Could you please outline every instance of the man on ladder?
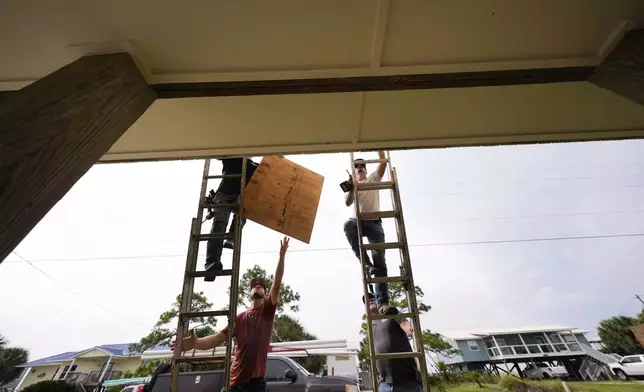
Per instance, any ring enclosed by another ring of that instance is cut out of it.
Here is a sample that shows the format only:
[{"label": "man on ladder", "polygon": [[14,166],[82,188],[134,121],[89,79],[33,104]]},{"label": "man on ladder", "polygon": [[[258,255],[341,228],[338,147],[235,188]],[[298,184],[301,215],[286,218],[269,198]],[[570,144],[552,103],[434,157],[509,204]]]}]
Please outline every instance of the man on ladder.
[{"label": "man on ladder", "polygon": [[[346,196],[346,205],[354,204],[354,218],[345,223],[345,232],[354,252],[359,259],[363,268],[363,295],[368,298],[370,285],[376,284],[376,305],[371,301],[365,305],[368,344],[374,390],[378,389],[382,392],[419,392],[421,380],[423,392],[429,392],[427,369],[414,282],[396,170],[392,167],[389,153],[379,152],[379,160],[354,160],[354,154],[350,153],[351,165],[358,181],[340,184],[345,193],[350,190],[352,194]],[[388,307],[387,283],[402,283],[406,294],[408,306],[408,313],[399,313],[397,309]],[[388,249],[398,249],[401,257],[400,276],[388,277],[383,252]],[[396,237],[395,242],[385,242],[381,219],[390,217],[395,221]],[[390,189],[392,198],[392,210],[380,211],[378,191]],[[378,163],[378,170],[370,176],[366,177],[366,165],[370,163]],[[381,181],[387,167],[389,167],[389,181]],[[367,249],[372,251],[374,265],[370,262],[366,253]],[[413,346],[409,344],[408,335],[410,331],[413,338]],[[363,241],[363,235],[370,241],[367,245]],[[381,371],[381,378],[377,377],[376,368]]]},{"label": "man on ladder", "polygon": [[[353,209],[353,216],[344,223],[344,231],[354,253],[360,262],[359,237],[358,223],[361,223],[361,234],[366,237],[371,244],[386,242],[381,218],[358,220],[355,209]],[[357,184],[382,182],[387,165],[384,152],[378,151],[380,161],[376,170],[367,177],[366,161],[357,158],[354,162],[354,175],[349,177],[350,189],[345,196],[345,206],[351,206],[354,202],[353,182],[355,177]],[[387,277],[387,268],[384,249],[372,250],[373,264],[363,248],[363,255],[369,274],[381,278]],[[357,191],[359,213],[376,213],[380,211],[379,190]],[[377,283],[376,288],[376,299],[379,311],[382,315],[387,312],[389,303],[387,283]]]},{"label": "man on ladder", "polygon": [[[243,158],[229,158],[225,159],[221,159],[222,165],[222,179],[216,192],[210,191],[210,196],[206,197],[206,201],[209,211],[206,220],[213,218],[211,234],[221,234],[225,232],[227,228],[231,212],[235,207],[235,203],[238,201],[240,194]],[[234,244],[231,240],[222,241],[222,239],[210,239],[207,244],[205,271],[220,272],[223,268],[221,261],[222,247],[224,247],[232,249]],[[247,184],[258,166],[258,164],[247,158],[247,163],[245,184]],[[234,232],[237,211],[230,228],[230,233]],[[216,275],[209,275],[204,278],[205,281],[214,281]],[[243,227],[245,220],[242,216],[241,225]]]},{"label": "man on ladder", "polygon": [[[379,377],[379,392],[420,392],[422,387],[422,379],[416,362],[413,358],[386,359],[380,359],[376,360]],[[376,354],[399,353],[413,353],[409,340],[412,336],[412,326],[408,319],[402,318],[390,319],[372,320],[371,323]],[[369,295],[369,307],[372,314],[379,314],[374,297]],[[396,307],[391,307],[388,314],[398,314]]]},{"label": "man on ladder", "polygon": [[[271,338],[275,314],[279,298],[280,288],[284,271],[284,262],[289,243],[289,238],[285,236],[281,243],[279,262],[276,268],[274,281],[268,295],[266,295],[266,284],[264,278],[256,278],[251,281],[250,308],[236,315],[234,335],[236,341],[230,373],[230,392],[266,392],[266,377],[267,356]],[[182,340],[181,351],[202,350],[208,350],[212,349],[228,340],[228,325],[218,333],[202,338],[197,338],[194,331],[190,331],[188,336]],[[175,342],[171,346],[174,350]]]}]

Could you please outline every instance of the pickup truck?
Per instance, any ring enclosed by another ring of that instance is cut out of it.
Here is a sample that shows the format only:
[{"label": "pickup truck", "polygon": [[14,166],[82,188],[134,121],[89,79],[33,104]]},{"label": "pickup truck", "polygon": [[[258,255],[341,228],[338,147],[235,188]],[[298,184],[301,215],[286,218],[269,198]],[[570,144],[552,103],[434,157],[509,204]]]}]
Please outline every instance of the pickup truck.
[{"label": "pickup truck", "polygon": [[[267,358],[267,392],[344,392],[349,389],[358,392],[358,380],[346,377],[334,376],[316,376],[310,373],[296,362],[287,357],[274,356]],[[189,372],[181,373],[179,379],[179,392],[221,392],[224,386],[223,371],[205,371],[203,372]],[[159,374],[149,389],[153,392],[169,392],[171,383],[170,373]]]},{"label": "pickup truck", "polygon": [[618,378],[622,380],[626,380],[630,378],[639,378],[644,377],[644,355],[631,355],[625,356],[618,362],[609,364],[611,370]]}]

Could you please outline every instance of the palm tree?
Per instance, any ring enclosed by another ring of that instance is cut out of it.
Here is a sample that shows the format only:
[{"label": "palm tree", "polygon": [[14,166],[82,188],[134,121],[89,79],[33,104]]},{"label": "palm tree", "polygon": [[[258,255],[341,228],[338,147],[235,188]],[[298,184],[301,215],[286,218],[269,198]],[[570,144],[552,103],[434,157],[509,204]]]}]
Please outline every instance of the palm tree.
[{"label": "palm tree", "polygon": [[0,385],[8,383],[12,381],[18,377],[22,371],[22,369],[17,367],[16,366],[28,361],[28,350],[18,347],[7,347],[9,343],[7,339],[0,335]]}]

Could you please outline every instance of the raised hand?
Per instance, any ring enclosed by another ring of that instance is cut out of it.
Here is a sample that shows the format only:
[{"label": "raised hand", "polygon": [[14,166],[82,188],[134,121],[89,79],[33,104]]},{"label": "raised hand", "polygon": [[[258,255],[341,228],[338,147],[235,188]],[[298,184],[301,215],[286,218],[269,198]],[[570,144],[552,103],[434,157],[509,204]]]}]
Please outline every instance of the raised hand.
[{"label": "raised hand", "polygon": [[284,258],[288,248],[289,244],[289,237],[285,236],[283,240],[281,241],[280,256],[282,258]]}]

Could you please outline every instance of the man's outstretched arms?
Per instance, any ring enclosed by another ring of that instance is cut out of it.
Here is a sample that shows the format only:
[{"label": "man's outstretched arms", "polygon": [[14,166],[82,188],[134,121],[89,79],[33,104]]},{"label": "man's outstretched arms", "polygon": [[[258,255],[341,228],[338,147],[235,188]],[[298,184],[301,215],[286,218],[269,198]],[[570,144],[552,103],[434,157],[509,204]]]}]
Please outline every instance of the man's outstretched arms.
[{"label": "man's outstretched arms", "polygon": [[[182,344],[182,351],[190,351],[194,349],[199,350],[208,350],[212,349],[221,344],[225,342],[227,338],[227,334],[225,330],[221,331],[216,334],[201,338],[197,337],[194,330],[190,330],[187,337],[184,338]],[[171,349],[174,350],[176,346],[176,342],[172,340],[171,345]]]}]

